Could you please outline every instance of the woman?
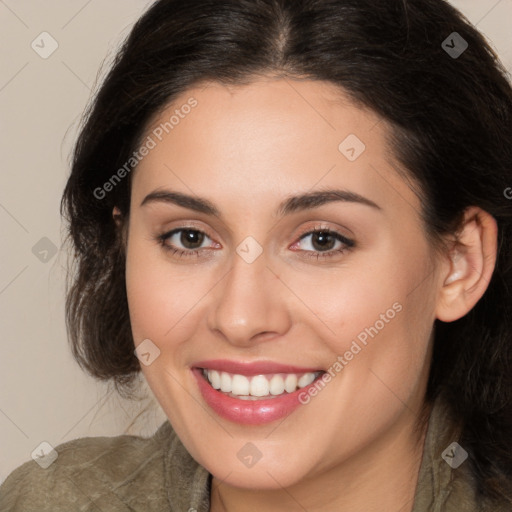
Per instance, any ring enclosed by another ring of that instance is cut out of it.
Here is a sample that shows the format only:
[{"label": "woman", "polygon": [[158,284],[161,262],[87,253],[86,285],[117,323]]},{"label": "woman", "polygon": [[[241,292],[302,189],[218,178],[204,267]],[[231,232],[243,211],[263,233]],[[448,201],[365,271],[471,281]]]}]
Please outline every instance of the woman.
[{"label": "woman", "polygon": [[156,2],[134,27],[92,105],[75,148],[73,167],[62,202],[78,266],[68,294],[67,319],[74,356],[96,378],[111,379],[126,394],[141,370],[168,419],[151,439],[127,436],[75,440],[57,447],[58,457],[44,469],[30,461],[13,472],[1,487],[1,510],[23,510],[355,511],[512,511],[512,474],[511,203],[506,191],[512,185],[512,91],[503,67],[480,34],[443,0],[295,0]]}]

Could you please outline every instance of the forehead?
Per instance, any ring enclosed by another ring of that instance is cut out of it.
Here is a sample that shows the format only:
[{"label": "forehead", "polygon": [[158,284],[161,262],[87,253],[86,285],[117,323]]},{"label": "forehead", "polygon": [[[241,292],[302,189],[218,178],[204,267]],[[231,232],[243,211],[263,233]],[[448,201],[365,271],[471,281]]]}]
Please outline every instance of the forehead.
[{"label": "forehead", "polygon": [[[310,80],[262,79],[246,85],[228,86],[217,83],[207,83],[184,92],[150,122],[142,142],[150,140],[152,148],[140,162],[133,177],[133,194],[138,202],[155,189],[165,187],[220,200],[239,201],[241,207],[273,200],[279,202],[286,194],[308,191],[318,186],[326,188],[344,187],[378,202],[384,193],[395,191],[393,200],[411,192],[396,172],[396,167],[386,143],[387,124],[374,113],[356,106],[342,90],[330,83]],[[418,202],[412,194],[408,201]],[[396,198],[396,190],[405,187]]]}]

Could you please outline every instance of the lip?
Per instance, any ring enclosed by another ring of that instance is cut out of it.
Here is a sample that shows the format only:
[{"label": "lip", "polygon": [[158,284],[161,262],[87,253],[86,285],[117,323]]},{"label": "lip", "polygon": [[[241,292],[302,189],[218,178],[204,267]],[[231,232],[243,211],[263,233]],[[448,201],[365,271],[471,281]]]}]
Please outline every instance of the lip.
[{"label": "lip", "polygon": [[264,374],[283,373],[311,373],[324,370],[320,368],[302,367],[278,363],[270,361],[261,361],[249,362],[220,359],[214,360],[205,360],[193,364],[192,367],[209,369],[248,376],[252,376]]},{"label": "lip", "polygon": [[[194,366],[191,370],[196,379],[201,394],[205,402],[217,415],[234,423],[245,425],[263,425],[286,417],[303,404],[299,400],[299,394],[308,392],[308,388],[313,387],[322,376],[321,375],[310,384],[291,393],[286,393],[274,398],[254,400],[244,400],[231,397],[213,388],[204,376],[201,368]],[[305,370],[300,368],[300,372],[290,372],[299,374]],[[275,371],[260,373],[280,373]],[[211,369],[217,369],[210,366],[206,366]],[[277,366],[270,367],[274,370]],[[289,369],[286,373],[290,373]]]}]

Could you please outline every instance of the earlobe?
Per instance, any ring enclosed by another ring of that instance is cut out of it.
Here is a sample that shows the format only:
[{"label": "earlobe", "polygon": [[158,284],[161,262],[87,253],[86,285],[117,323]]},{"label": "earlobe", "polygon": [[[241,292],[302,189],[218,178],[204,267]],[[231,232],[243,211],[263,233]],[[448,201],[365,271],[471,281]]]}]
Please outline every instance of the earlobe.
[{"label": "earlobe", "polygon": [[478,207],[470,207],[465,213],[461,229],[458,234],[456,243],[449,256],[449,270],[441,277],[443,281],[439,293],[436,316],[439,320],[447,322],[455,321],[468,313],[485,293],[493,273],[496,261],[497,245],[497,225],[495,219],[488,213]]}]

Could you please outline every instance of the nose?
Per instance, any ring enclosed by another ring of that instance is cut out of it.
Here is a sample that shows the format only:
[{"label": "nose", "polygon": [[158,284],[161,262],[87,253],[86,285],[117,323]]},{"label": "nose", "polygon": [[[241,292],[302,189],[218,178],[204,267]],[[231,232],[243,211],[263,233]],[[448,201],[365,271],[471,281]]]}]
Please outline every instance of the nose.
[{"label": "nose", "polygon": [[286,288],[280,280],[278,275],[267,264],[264,252],[253,263],[248,263],[236,253],[233,258],[233,264],[231,268],[215,288],[208,320],[209,328],[224,337],[226,341],[233,345],[241,347],[249,347],[259,342],[276,338],[285,334],[290,327],[291,323],[286,300]]}]

